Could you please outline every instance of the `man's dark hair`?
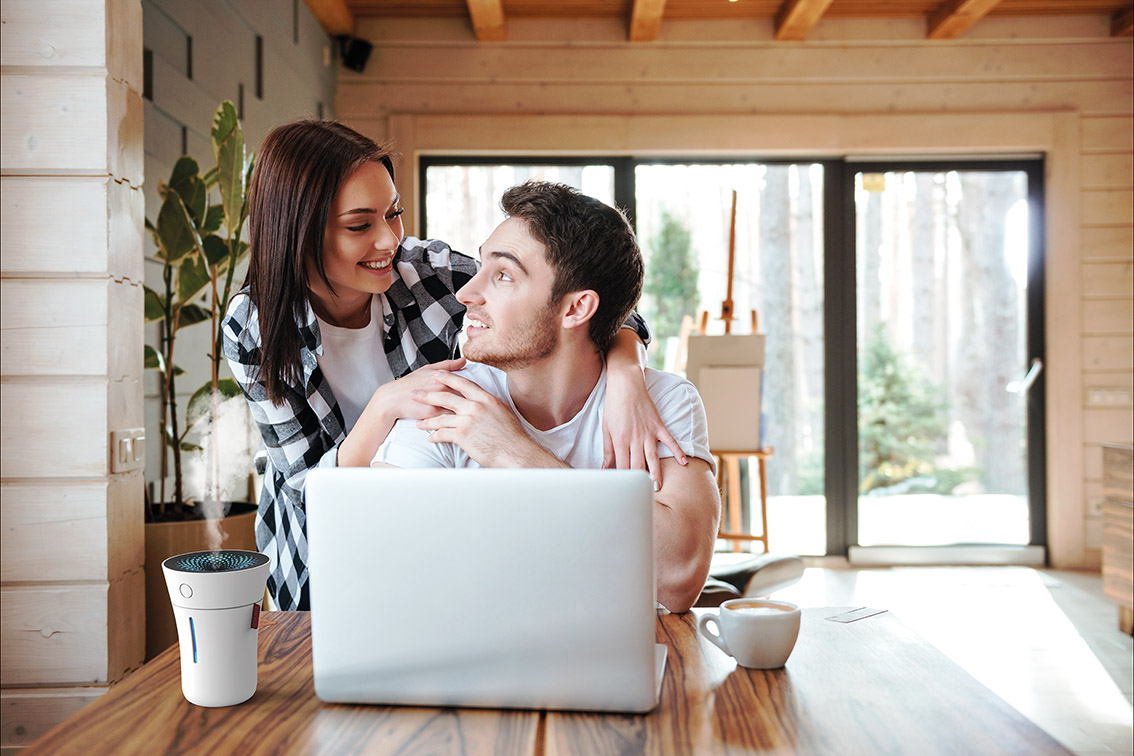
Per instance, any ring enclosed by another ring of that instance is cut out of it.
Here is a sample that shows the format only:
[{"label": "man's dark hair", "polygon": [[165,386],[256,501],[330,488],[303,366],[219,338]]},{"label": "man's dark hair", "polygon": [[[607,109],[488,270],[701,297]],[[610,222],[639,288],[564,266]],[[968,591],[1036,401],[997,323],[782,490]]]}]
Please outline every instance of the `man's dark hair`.
[{"label": "man's dark hair", "polygon": [[623,213],[564,184],[539,181],[530,181],[507,189],[500,203],[506,215],[525,220],[532,235],[546,247],[548,261],[555,273],[551,296],[551,302],[557,302],[570,292],[592,290],[598,294],[599,305],[589,324],[589,335],[599,352],[605,353],[641,295],[644,272],[642,256],[633,230]]}]

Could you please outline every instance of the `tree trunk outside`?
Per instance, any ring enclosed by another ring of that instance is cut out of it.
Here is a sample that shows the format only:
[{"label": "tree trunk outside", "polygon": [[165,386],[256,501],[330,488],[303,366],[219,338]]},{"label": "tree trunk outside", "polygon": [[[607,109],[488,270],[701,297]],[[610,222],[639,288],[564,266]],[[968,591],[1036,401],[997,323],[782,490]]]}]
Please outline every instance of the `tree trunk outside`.
[{"label": "tree trunk outside", "polygon": [[762,407],[766,420],[765,440],[776,449],[774,463],[767,467],[769,494],[791,494],[797,490],[796,461],[798,442],[796,427],[793,416],[796,403],[796,378],[794,370],[793,328],[794,290],[792,267],[791,211],[788,181],[789,166],[771,165],[766,167],[764,187],[760,195],[759,258],[765,283],[761,320],[766,336],[766,346],[763,395],[770,399]]}]

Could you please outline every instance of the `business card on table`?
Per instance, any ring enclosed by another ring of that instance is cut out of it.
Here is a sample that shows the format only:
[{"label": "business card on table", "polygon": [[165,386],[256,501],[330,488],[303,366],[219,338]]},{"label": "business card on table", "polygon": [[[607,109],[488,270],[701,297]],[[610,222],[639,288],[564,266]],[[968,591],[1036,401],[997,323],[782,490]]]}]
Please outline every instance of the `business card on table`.
[{"label": "business card on table", "polygon": [[889,610],[878,608],[862,607],[825,618],[828,620],[843,623],[848,623],[852,622],[886,612]]}]

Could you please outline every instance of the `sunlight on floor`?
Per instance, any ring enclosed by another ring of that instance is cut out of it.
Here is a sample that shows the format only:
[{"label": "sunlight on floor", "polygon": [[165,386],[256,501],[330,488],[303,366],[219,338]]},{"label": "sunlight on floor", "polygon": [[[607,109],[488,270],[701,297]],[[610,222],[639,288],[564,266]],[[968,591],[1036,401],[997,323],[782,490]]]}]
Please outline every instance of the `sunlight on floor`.
[{"label": "sunlight on floor", "polygon": [[[1116,613],[1096,610],[1106,603],[1059,579],[1059,574],[1018,567],[906,567],[858,570],[808,568],[799,584],[777,592],[774,596],[806,606],[870,606],[888,609],[1003,699],[1079,755],[1134,753],[1134,717],[1128,693],[1108,672],[1108,666],[1118,668],[1124,680],[1134,654],[1131,638],[1117,630]],[[1073,610],[1075,623],[1052,595],[1060,590],[1079,603]],[[1090,615],[1092,626],[1087,632],[1096,639],[1094,650],[1083,632],[1081,615]]]}]

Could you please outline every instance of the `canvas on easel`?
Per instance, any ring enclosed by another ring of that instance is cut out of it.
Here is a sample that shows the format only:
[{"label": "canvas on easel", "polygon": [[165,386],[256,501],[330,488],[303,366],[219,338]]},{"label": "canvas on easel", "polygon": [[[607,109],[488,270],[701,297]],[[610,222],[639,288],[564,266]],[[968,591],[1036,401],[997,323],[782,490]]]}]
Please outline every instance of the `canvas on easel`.
[{"label": "canvas on easel", "polygon": [[712,450],[753,450],[761,448],[761,382],[764,365],[765,336],[761,334],[734,334],[714,335],[690,334],[688,338],[686,365],[686,377],[697,387],[705,406],[709,429],[709,443]]}]

